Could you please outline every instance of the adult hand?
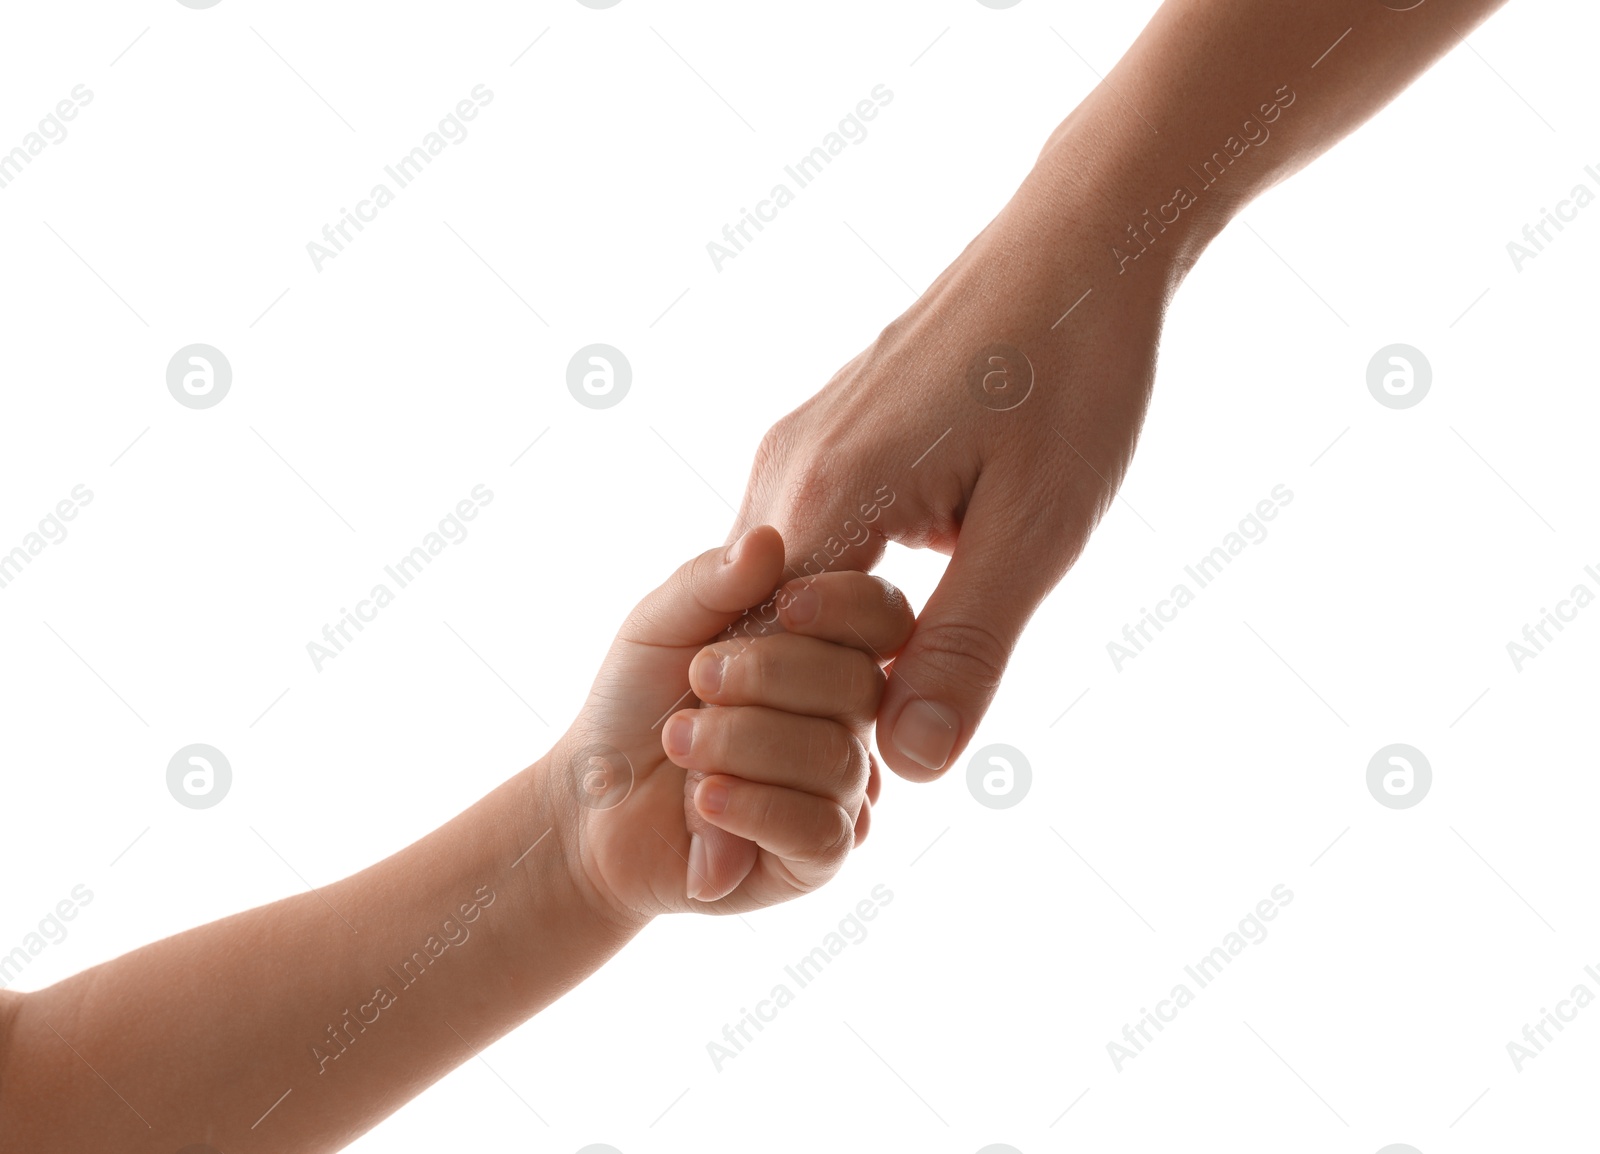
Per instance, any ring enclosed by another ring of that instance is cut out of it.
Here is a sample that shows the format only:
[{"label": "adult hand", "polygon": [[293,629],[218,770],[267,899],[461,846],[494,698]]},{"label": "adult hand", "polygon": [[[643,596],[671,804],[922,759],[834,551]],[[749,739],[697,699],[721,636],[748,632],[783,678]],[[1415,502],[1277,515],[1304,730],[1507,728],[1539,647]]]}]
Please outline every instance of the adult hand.
[{"label": "adult hand", "polygon": [[1463,0],[1451,5],[1373,5],[1367,0],[1315,0],[1290,7],[1267,0],[1164,3],[1127,54],[1055,132],[1013,200],[915,304],[812,398],[773,427],[760,447],[734,534],[760,521],[780,528],[795,572],[871,567],[888,540],[950,553],[951,562],[891,673],[878,716],[878,745],[886,763],[903,776],[922,781],[939,775],[965,747],[993,697],[1012,649],[1031,614],[1079,554],[1124,477],[1148,401],[1164,305],[1204,247],[1253,196],[1296,171],[1372,115],[1503,1]]},{"label": "adult hand", "polygon": [[[1015,198],[910,309],[836,374],[824,389],[773,426],[759,448],[735,529],[770,522],[783,533],[791,575],[876,565],[888,540],[947,553],[951,561],[891,672],[878,715],[878,746],[884,761],[903,777],[924,781],[940,775],[966,746],[994,696],[1013,648],[1034,610],[1075,560],[1125,475],[1150,394],[1161,315],[1175,274],[1153,254],[1120,276],[1106,263],[1107,213],[1063,207],[1061,176],[1043,162]],[[1087,192],[1079,207],[1095,208]]]}]

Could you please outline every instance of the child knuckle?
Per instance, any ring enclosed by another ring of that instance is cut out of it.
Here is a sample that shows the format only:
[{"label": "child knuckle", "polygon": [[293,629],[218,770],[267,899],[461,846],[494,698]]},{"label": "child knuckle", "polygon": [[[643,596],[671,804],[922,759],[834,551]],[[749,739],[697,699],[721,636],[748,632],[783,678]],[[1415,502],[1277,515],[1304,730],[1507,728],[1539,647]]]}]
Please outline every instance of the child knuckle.
[{"label": "child knuckle", "polygon": [[864,792],[870,776],[870,765],[865,747],[856,734],[843,726],[833,725],[831,729],[836,752],[832,778],[837,798],[855,798]]},{"label": "child knuckle", "polygon": [[753,646],[742,654],[744,668],[741,686],[747,696],[755,700],[768,701],[780,690],[783,671],[783,664],[780,651],[781,644],[760,644]]},{"label": "child knuckle", "polygon": [[875,712],[885,681],[884,675],[873,659],[857,650],[851,650],[846,660],[843,675],[843,690],[847,705],[846,712],[855,715],[867,715]]},{"label": "child knuckle", "polygon": [[817,843],[819,847],[817,861],[829,869],[836,869],[841,867],[854,845],[855,837],[855,824],[849,813],[841,806],[831,803],[818,819],[818,832]]}]

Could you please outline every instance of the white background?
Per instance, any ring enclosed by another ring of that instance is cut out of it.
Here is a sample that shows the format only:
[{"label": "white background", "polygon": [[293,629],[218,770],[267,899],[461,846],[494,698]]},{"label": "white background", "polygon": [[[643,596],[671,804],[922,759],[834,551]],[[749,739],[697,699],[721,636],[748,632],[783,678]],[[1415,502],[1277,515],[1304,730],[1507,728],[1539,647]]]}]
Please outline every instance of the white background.
[{"label": "white background", "polygon": [[[94,101],[0,196],[5,406],[0,435],[0,548],[10,549],[78,483],[95,499],[0,596],[5,749],[0,953],[79,883],[96,897],[17,986],[35,989],[152,939],[304,888],[352,873],[434,827],[545,750],[572,715],[623,611],[682,559],[724,539],[758,438],[905,307],[1003,203],[1060,120],[1129,44],[1155,5],[813,5],[489,3],[460,7],[151,2],[6,7],[0,147],[10,148],[80,82]],[[1480,1151],[1569,1147],[1591,1109],[1600,1009],[1587,1010],[1519,1074],[1505,1046],[1600,962],[1592,720],[1600,609],[1589,609],[1519,674],[1505,647],[1600,561],[1593,509],[1595,206],[1517,273],[1505,245],[1600,163],[1590,9],[1518,4],[1499,14],[1362,132],[1255,205],[1212,247],[1179,296],[1165,335],[1154,407],[1122,496],[1081,562],[1040,612],[976,741],[1016,745],[1033,763],[1032,792],[1007,811],[977,805],[958,770],[935,786],[888,780],[872,838],[825,891],[749,918],[662,920],[587,984],[485,1054],[470,1062],[352,1147],[660,1151],[1175,1149]],[[496,498],[448,553],[319,675],[304,647],[479,482]],[[740,256],[716,273],[704,247],[879,83],[895,94],[875,123]],[[1295,494],[1269,532],[1119,674],[1105,647],[1279,483]],[[876,923],[720,1074],[705,1047],[880,882],[895,895]],[[319,274],[304,247],[480,83],[495,99],[433,165]],[[1279,883],[1293,904],[1121,1074],[1105,1047]],[[236,777],[222,805],[191,812],[166,792],[167,759],[192,741],[223,749]],[[581,408],[563,380],[571,353],[599,340],[626,352],[633,391],[613,410]],[[193,412],[166,391],[167,359],[197,340],[227,353],[235,382],[220,406]],[[1366,791],[1367,759],[1393,741],[1425,751],[1435,782],[1419,806],[1391,811]],[[1433,391],[1404,412],[1376,404],[1364,378],[1373,351],[1400,340],[1426,352]],[[943,560],[894,549],[882,570],[922,602]]]}]

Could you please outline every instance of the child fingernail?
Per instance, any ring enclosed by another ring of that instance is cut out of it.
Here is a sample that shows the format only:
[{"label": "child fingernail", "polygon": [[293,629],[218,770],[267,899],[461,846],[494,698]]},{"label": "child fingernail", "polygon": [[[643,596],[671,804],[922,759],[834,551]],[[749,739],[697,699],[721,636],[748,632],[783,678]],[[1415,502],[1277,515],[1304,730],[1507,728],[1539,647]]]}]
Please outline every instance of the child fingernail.
[{"label": "child fingernail", "polygon": [[702,655],[697,659],[694,679],[703,697],[717,694],[721,688],[724,676],[725,657],[713,651],[702,651]]},{"label": "child fingernail", "polygon": [[944,766],[956,741],[957,733],[952,710],[940,708],[926,701],[918,700],[905,707],[893,732],[893,743],[901,753],[929,770],[939,770]]},{"label": "child fingernail", "polygon": [[787,618],[795,625],[807,625],[816,618],[820,608],[820,596],[813,588],[803,588],[790,599],[784,611]]},{"label": "child fingernail", "polygon": [[736,562],[745,543],[753,530],[748,530],[728,547],[724,555],[724,564],[732,564]]},{"label": "child fingernail", "polygon": [[691,717],[680,714],[672,717],[663,728],[662,742],[664,750],[671,759],[680,760],[686,757],[692,748],[694,721]]},{"label": "child fingernail", "polygon": [[708,815],[720,815],[726,810],[729,796],[729,789],[724,783],[714,781],[702,786],[699,793],[699,809]]},{"label": "child fingernail", "polygon": [[705,887],[708,856],[704,840],[699,834],[692,834],[688,858],[688,873],[686,881],[686,892],[688,897],[697,900]]}]

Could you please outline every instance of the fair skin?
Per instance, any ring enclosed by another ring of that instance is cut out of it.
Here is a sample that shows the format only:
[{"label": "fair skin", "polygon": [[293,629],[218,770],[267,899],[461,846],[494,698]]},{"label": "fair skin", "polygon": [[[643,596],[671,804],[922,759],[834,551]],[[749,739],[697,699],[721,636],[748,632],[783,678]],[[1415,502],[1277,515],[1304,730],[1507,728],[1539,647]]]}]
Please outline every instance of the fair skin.
[{"label": "fair skin", "polygon": [[[924,781],[944,773],[974,735],[1026,620],[1078,556],[1126,474],[1150,396],[1163,317],[1189,267],[1252,197],[1301,168],[1379,110],[1503,1],[1393,0],[1168,0],[1114,70],[1053,133],[1017,194],[919,299],[818,394],[772,428],[759,450],[737,524],[775,524],[784,538],[760,532],[735,565],[670,582],[625,627],[578,722],[553,752],[423,840],[345,881],[164,940],[31,995],[0,994],[0,1130],[16,1148],[47,1152],[104,1148],[165,1153],[201,1140],[231,1151],[336,1149],[595,970],[659,913],[694,909],[749,910],[820,885],[865,830],[877,780],[859,743],[875,706],[881,755],[901,776]],[[868,570],[888,540],[942,550],[952,561],[912,632],[904,602],[844,571],[814,580],[822,606],[807,624],[798,582],[773,610],[786,632],[718,643],[735,660],[715,692],[701,644],[820,554],[832,569]],[[978,356],[1002,340],[1028,356],[1036,386],[1015,410],[983,403],[966,378]],[[472,931],[389,1007],[375,1007],[369,988],[430,934]],[[1271,139],[1218,162],[1219,177],[1173,215],[1175,187],[1254,119],[1268,120]],[[624,752],[634,768],[633,794],[611,809],[579,804],[579,779],[609,798],[617,768],[578,757],[600,740]],[[322,1075],[308,1055],[337,1014],[381,1011]],[[860,543],[837,551],[831,543],[885,485],[892,491]],[[655,725],[690,690],[717,709],[679,711],[693,734]],[[909,637],[881,694],[876,667]],[[248,1127],[288,1086],[294,1092],[253,1131]],[[508,869],[548,829],[552,838]]]},{"label": "fair skin", "polygon": [[[756,456],[736,526],[765,521],[783,530],[794,570],[819,552],[837,567],[870,569],[889,540],[948,553],[950,561],[886,687],[877,725],[877,747],[886,764],[908,780],[930,780],[947,771],[966,747],[998,688],[1011,653],[1033,612],[1079,556],[1127,473],[1151,395],[1162,320],[1189,268],[1253,197],[1302,168],[1379,110],[1498,7],[1502,0],[1167,0],[1112,72],[1054,132],[1012,200],[913,304],[814,396],[771,428]],[[968,384],[969,368],[997,341],[1021,350],[1033,367],[1033,392],[1014,410],[981,404]],[[898,495],[865,544],[834,554],[862,499],[885,483]]]},{"label": "fair skin", "polygon": [[[775,530],[759,526],[733,547],[700,555],[639,604],[621,629],[574,724],[548,754],[426,837],[352,877],[158,941],[35,993],[0,993],[0,1130],[6,1148],[49,1154],[105,1149],[163,1154],[200,1142],[228,1152],[337,1150],[581,981],[662,913],[742,913],[792,899],[826,882],[866,832],[878,782],[864,743],[884,680],[876,655],[893,655],[911,632],[911,611],[903,596],[876,577],[841,571],[779,587],[784,546]],[[694,899],[703,884],[689,869],[691,817],[751,845],[751,867],[715,901]],[[715,641],[746,608],[775,605],[774,628]],[[662,717],[691,730],[674,756],[664,749]]]}]

